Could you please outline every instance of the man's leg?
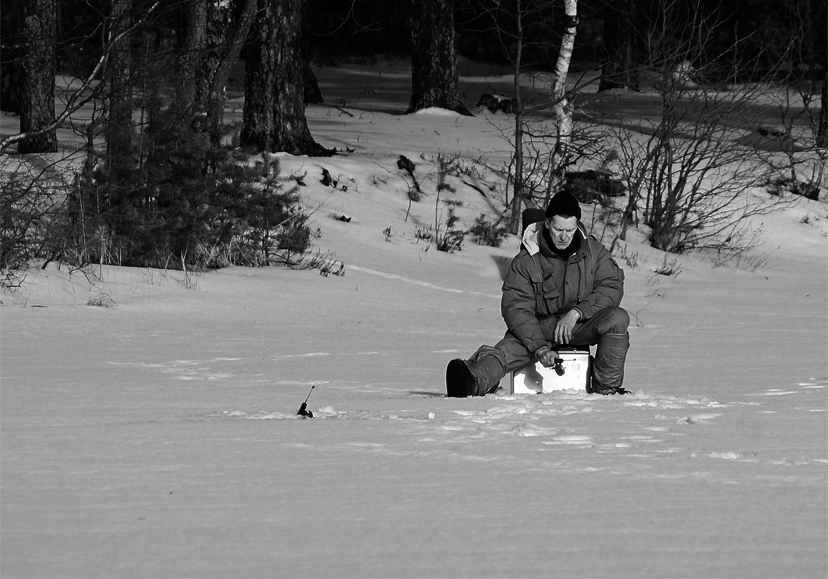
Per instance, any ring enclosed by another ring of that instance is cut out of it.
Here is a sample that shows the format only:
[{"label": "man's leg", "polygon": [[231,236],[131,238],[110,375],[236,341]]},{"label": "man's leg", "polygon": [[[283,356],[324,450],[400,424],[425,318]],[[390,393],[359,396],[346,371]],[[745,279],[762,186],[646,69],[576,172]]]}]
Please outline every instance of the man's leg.
[{"label": "man's leg", "polygon": [[[591,391],[596,393],[607,394],[623,393],[624,366],[629,345],[629,314],[621,307],[610,307],[602,310],[588,320],[576,324],[571,341],[567,345],[580,346],[597,345],[593,368],[592,386]],[[551,342],[557,318],[548,318],[542,325],[545,334]]]},{"label": "man's leg", "polygon": [[591,392],[605,395],[618,393],[623,394],[627,392],[622,388],[624,376],[624,369],[627,352],[629,348],[629,334],[608,333],[601,336],[598,343],[593,365],[593,373],[591,385]]},{"label": "man's leg", "polygon": [[610,307],[601,310],[591,318],[583,322],[578,322],[575,326],[570,345],[593,345],[600,344],[600,338],[607,334],[627,334],[630,321],[629,315],[623,308],[617,307]]},{"label": "man's leg", "polygon": [[477,379],[478,389],[478,395],[484,395],[496,390],[501,380],[506,373],[522,366],[530,361],[531,355],[517,338],[507,331],[504,336],[494,347],[482,346],[472,357],[469,361],[471,365],[472,372]]},{"label": "man's leg", "polygon": [[494,391],[507,371],[520,367],[530,360],[530,355],[520,342],[508,331],[502,340],[494,347],[484,345],[479,348],[469,360],[453,360],[449,363],[446,376],[447,392],[449,397],[483,396],[488,393]]}]

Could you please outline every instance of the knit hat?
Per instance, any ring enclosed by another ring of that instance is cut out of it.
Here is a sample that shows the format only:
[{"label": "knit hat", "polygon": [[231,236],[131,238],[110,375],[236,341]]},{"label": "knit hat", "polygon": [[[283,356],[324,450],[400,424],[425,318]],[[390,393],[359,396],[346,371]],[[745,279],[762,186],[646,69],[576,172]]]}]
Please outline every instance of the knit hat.
[{"label": "knit hat", "polygon": [[577,200],[568,190],[564,189],[555,194],[548,205],[545,212],[545,218],[549,219],[556,215],[575,217],[579,220],[581,219],[581,209]]}]

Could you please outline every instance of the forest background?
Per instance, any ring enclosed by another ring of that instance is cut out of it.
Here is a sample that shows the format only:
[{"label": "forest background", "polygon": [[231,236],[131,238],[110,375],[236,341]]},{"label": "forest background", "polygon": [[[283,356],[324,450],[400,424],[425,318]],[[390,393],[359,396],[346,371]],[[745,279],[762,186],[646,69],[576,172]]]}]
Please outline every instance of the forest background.
[{"label": "forest background", "polygon": [[[469,116],[472,98],[481,107],[514,114],[510,159],[501,168],[503,209],[493,223],[480,223],[495,234],[518,231],[523,208],[541,206],[565,179],[579,179],[588,190],[629,195],[621,212],[621,240],[629,225],[648,225],[653,247],[679,252],[715,244],[737,254],[752,244],[740,227],[753,210],[734,210],[741,190],[756,184],[757,175],[776,188],[816,199],[823,184],[828,123],[824,106],[828,47],[824,0],[711,2],[707,0],[544,1],[418,0],[403,2],[281,0],[165,1],[125,0],[12,2],[3,0],[0,108],[19,117],[19,125],[3,133],[2,268],[7,274],[32,259],[182,267],[272,263],[275,252],[304,253],[311,237],[295,194],[276,185],[268,168],[265,183],[239,160],[258,152],[321,156],[337,153],[313,140],[304,107],[324,100],[310,62],[326,67],[345,55],[375,58],[378,53],[411,57],[411,92],[406,114],[437,106]],[[634,132],[651,136],[643,145],[627,148],[623,119],[576,119],[578,92],[596,82],[598,91],[641,90],[642,82],[657,88],[659,118]],[[507,66],[514,74],[511,94],[460,95],[458,86],[457,55]],[[783,158],[764,155],[758,172],[753,152],[732,140],[734,124],[770,139]],[[59,127],[70,127],[76,136],[57,160],[32,164],[13,155],[57,152]],[[228,92],[244,90],[242,122],[224,123]],[[786,87],[772,103],[775,120],[749,111],[758,96]],[[620,146],[605,146],[606,137],[592,129],[601,124],[612,126]],[[727,165],[732,174],[712,185],[703,183]],[[72,115],[91,105],[90,117],[76,123]],[[567,85],[571,71],[591,80]],[[73,79],[56,93],[57,75]],[[587,190],[580,200],[595,200]]]}]

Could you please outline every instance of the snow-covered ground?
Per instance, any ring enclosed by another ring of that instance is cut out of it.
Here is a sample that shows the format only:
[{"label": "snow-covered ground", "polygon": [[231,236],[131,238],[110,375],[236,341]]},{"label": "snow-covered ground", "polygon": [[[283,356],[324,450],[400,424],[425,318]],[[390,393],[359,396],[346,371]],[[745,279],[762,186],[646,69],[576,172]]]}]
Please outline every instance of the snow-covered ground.
[{"label": "snow-covered ground", "polygon": [[[680,256],[677,276],[657,275],[665,255],[636,240],[615,252],[628,277],[623,305],[634,315],[626,385],[634,394],[606,398],[575,391],[468,399],[444,398],[445,363],[498,340],[504,330],[499,310],[501,275],[519,244],[511,237],[498,249],[466,243],[461,253],[443,254],[414,235],[435,222],[435,157],[441,153],[497,162],[506,146],[493,125],[510,122],[504,115],[467,117],[434,113],[400,116],[408,98],[406,68],[383,63],[317,70],[328,105],[308,107],[311,130],[321,144],[356,150],[328,159],[281,157],[283,174],[308,172],[302,192],[322,233],[315,246],[346,264],[345,276],[320,276],[319,271],[232,268],[203,274],[107,267],[84,273],[55,267],[30,271],[20,292],[3,296],[0,311],[0,444],[0,576],[15,577],[825,577],[828,572],[828,214],[825,202],[805,201],[763,218],[764,241],[751,262],[717,267],[705,256]],[[480,213],[491,215],[497,203],[453,177],[465,227]],[[415,161],[426,195],[409,209],[406,183],[395,162],[400,153]],[[475,74],[461,66],[466,103],[509,79]],[[322,168],[326,168],[347,190],[321,185]],[[310,420],[295,414],[312,387]],[[467,176],[478,187],[491,182],[482,169]]]}]

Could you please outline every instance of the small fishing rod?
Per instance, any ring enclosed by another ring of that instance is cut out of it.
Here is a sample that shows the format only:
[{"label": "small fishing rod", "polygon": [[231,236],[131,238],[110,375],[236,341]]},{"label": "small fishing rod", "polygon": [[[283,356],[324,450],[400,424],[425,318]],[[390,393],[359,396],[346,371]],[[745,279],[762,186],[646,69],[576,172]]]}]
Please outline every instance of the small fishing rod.
[{"label": "small fishing rod", "polygon": [[307,410],[307,403],[310,396],[312,392],[315,387],[313,384],[304,402],[300,406],[299,410],[296,414],[308,418],[313,418],[313,413],[309,410]]}]

